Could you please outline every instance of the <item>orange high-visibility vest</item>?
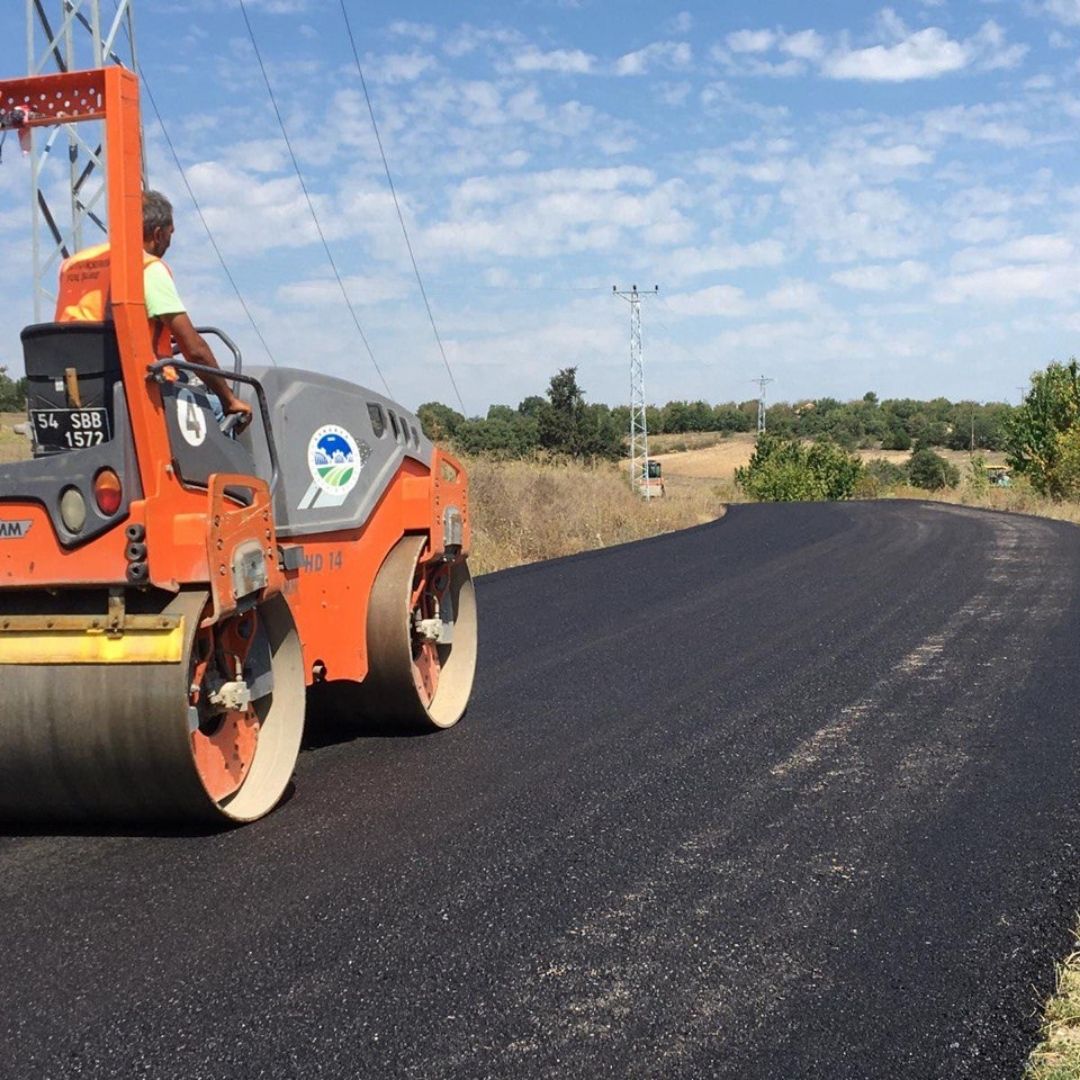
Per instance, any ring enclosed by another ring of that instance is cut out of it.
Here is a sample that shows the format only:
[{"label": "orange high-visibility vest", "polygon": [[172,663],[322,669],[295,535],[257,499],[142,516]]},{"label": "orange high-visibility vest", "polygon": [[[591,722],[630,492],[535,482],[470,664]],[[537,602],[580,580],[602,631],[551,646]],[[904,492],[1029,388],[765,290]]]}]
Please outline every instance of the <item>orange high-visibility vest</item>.
[{"label": "orange high-visibility vest", "polygon": [[[55,318],[57,323],[82,321],[99,322],[111,321],[110,245],[107,243],[83,250],[63,261],[60,268],[58,297]],[[168,358],[173,355],[172,338],[165,323],[159,318],[151,318],[149,323],[154,355],[159,358]],[[144,268],[155,262],[161,262],[171,275],[171,269],[159,258],[144,252]]]}]

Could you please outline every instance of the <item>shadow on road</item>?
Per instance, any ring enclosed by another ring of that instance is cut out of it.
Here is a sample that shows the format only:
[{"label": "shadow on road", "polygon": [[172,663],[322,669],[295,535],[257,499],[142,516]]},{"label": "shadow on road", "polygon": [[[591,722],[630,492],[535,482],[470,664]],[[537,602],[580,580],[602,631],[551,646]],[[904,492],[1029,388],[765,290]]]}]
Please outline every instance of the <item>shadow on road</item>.
[{"label": "shadow on road", "polygon": [[301,746],[301,751],[312,751],[362,738],[410,738],[423,736],[434,732],[411,727],[406,723],[363,716],[356,706],[353,694],[356,684],[343,680],[316,684],[308,688],[305,728]]}]

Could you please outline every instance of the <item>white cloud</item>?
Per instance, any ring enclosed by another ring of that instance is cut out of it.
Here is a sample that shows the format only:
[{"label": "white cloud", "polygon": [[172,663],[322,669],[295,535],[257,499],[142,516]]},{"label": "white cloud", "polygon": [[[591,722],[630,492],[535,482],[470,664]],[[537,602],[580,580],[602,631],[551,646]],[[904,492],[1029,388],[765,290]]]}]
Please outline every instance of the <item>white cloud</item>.
[{"label": "white cloud", "polygon": [[1080,26],[1080,0],[1046,0],[1042,5],[1043,11],[1067,25],[1072,26]]},{"label": "white cloud", "polygon": [[936,294],[937,301],[947,304],[967,302],[1001,305],[1033,300],[1061,301],[1073,297],[1080,291],[1080,265],[1060,265],[1029,264],[1025,265],[1006,265],[966,274],[955,275],[945,280]]},{"label": "white cloud", "polygon": [[821,307],[821,299],[818,287],[812,283],[801,280],[794,280],[785,282],[768,293],[765,298],[765,303],[768,308],[779,311],[813,311]]},{"label": "white cloud", "polygon": [[737,53],[758,53],[765,52],[772,48],[776,41],[776,34],[770,30],[753,30],[745,29],[726,35],[726,44],[731,51]]},{"label": "white cloud", "polygon": [[660,264],[666,280],[681,281],[694,276],[749,268],[772,267],[782,264],[786,256],[783,244],[778,240],[770,238],[742,244],[729,241],[720,241],[701,247],[686,247],[673,249]]},{"label": "white cloud", "polygon": [[993,248],[971,248],[957,253],[952,260],[954,273],[943,281],[935,296],[939,302],[949,304],[968,302],[1004,305],[1026,300],[1058,302],[1075,298],[1080,291],[1080,265],[1077,261],[1075,246],[1069,238],[1058,234],[1030,234]]},{"label": "white cloud", "polygon": [[689,33],[692,29],[694,25],[694,19],[691,13],[687,11],[681,11],[669,20],[667,27],[668,32],[675,35],[683,35]]},{"label": "white cloud", "polygon": [[692,292],[675,294],[665,297],[665,306],[679,315],[709,317],[740,317],[750,314],[753,309],[742,289],[727,285],[716,285]]},{"label": "white cloud", "polygon": [[414,22],[406,20],[396,20],[389,25],[388,32],[395,36],[410,37],[428,44],[436,39],[436,32],[434,25]]},{"label": "white cloud", "polygon": [[443,51],[450,57],[456,59],[472,53],[486,45],[502,47],[522,45],[524,40],[520,32],[503,28],[484,29],[464,23],[443,42]]},{"label": "white cloud", "polygon": [[956,223],[949,231],[949,236],[962,243],[973,244],[1001,241],[1009,234],[1013,227],[1012,222],[1005,216],[971,216]]},{"label": "white cloud", "polygon": [[933,155],[922,149],[912,144],[903,144],[887,147],[876,147],[866,150],[866,160],[874,165],[889,169],[905,169],[924,164],[930,163],[933,159]]},{"label": "white cloud", "polygon": [[[343,279],[346,291],[354,307],[369,306],[406,297],[410,291],[407,281],[400,278],[394,279],[385,274],[349,276]],[[276,291],[277,301],[309,308],[318,305],[340,305],[342,301],[341,290],[336,280],[330,276],[282,284]]]},{"label": "white cloud", "polygon": [[545,71],[569,74],[586,74],[592,72],[595,62],[595,57],[580,50],[568,50],[562,49],[543,52],[531,46],[514,56],[513,65],[516,70],[530,73]]},{"label": "white cloud", "polygon": [[927,112],[922,117],[924,136],[932,142],[944,142],[951,135],[957,135],[970,140],[987,142],[1009,148],[1014,148],[1028,144],[1032,137],[1028,128],[1013,118],[1024,114],[1010,104],[980,104],[969,106],[959,105]]},{"label": "white cloud", "polygon": [[780,43],[780,49],[793,57],[806,60],[818,60],[824,55],[825,49],[824,39],[815,31],[811,29],[784,36]]},{"label": "white cloud", "polygon": [[654,42],[639,50],[625,54],[616,60],[613,70],[617,76],[637,76],[646,74],[653,67],[658,65],[670,68],[686,68],[692,61],[692,50],[689,44],[682,42],[669,42]]},{"label": "white cloud", "polygon": [[869,264],[834,273],[829,278],[833,282],[854,290],[885,293],[890,293],[905,290],[927,281],[930,275],[929,268],[923,263],[912,259],[893,264]]},{"label": "white cloud", "polygon": [[436,60],[432,55],[415,51],[402,54],[388,54],[378,57],[374,63],[368,63],[368,70],[373,81],[382,83],[391,84],[414,81],[426,72],[432,70],[436,65]]},{"label": "white cloud", "polygon": [[872,81],[904,81],[912,79],[931,78],[964,68],[971,61],[968,53],[960,43],[953,41],[940,29],[930,28],[914,34],[904,41],[890,47],[879,45],[867,48],[834,53],[825,62],[823,72],[828,78]]},{"label": "white cloud", "polygon": [[424,234],[425,248],[447,254],[470,258],[485,256],[534,258],[577,252],[606,252],[634,237],[639,244],[663,247],[686,241],[693,231],[681,208],[686,198],[683,181],[673,180],[657,183],[651,171],[637,167],[582,170],[562,169],[544,172],[469,178],[452,195],[450,211],[443,220],[429,226]]},{"label": "white cloud", "polygon": [[[966,68],[974,64],[985,70],[1012,67],[1020,62],[1028,49],[1024,45],[1008,46],[1002,29],[992,20],[985,23],[974,36],[964,41],[953,40],[942,28],[931,27],[906,35],[891,45],[877,45],[860,49],[840,48],[825,58],[822,73],[831,79],[898,82],[920,79],[931,79]],[[883,29],[895,36],[906,32],[902,23],[886,8]]]},{"label": "white cloud", "polygon": [[662,83],[658,85],[657,92],[659,100],[664,104],[673,107],[684,106],[691,90],[690,82],[680,82],[678,83]]},{"label": "white cloud", "polygon": [[1030,234],[992,248],[983,247],[966,249],[956,253],[952,260],[953,270],[960,272],[993,268],[1002,264],[1033,263],[1062,263],[1073,259],[1075,252],[1074,245],[1067,237],[1055,234]]}]

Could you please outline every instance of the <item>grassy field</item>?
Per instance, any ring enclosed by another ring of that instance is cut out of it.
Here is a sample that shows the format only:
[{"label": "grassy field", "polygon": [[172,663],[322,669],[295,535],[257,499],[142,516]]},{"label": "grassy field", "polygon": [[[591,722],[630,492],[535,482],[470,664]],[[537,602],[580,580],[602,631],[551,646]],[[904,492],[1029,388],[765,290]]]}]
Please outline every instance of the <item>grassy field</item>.
[{"label": "grassy field", "polygon": [[16,425],[23,425],[27,423],[26,413],[0,413],[0,464],[24,459],[30,456],[30,440],[28,436],[16,433],[14,429]]},{"label": "grassy field", "polygon": [[[661,436],[650,439],[650,454],[662,463],[664,476],[732,481],[735,469],[747,465],[753,452],[756,436],[748,433],[740,433],[724,437],[715,434],[697,433],[689,435]],[[904,464],[910,459],[910,451],[858,450],[857,455],[864,461],[882,458],[896,464]],[[938,454],[954,465],[963,473],[971,457],[966,451],[936,450]],[[982,455],[987,464],[1004,464],[1005,454],[990,452]]]}]

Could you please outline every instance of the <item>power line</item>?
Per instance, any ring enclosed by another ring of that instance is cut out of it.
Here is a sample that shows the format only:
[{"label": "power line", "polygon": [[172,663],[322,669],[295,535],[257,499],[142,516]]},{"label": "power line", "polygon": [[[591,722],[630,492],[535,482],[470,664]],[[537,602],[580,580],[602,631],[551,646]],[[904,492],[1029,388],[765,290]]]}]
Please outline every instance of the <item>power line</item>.
[{"label": "power line", "polygon": [[244,0],[239,0],[239,5],[267,91],[289,154],[319,237],[353,322],[374,367],[388,395],[392,397],[392,392],[363,330],[319,221],[316,211],[290,140],[263,61],[246,8]]},{"label": "power line", "polygon": [[272,366],[277,367],[276,360],[253,315],[244,299],[205,217],[199,202],[193,190],[170,137],[148,81],[143,73],[141,66],[137,65],[139,77],[146,91],[152,107],[179,174],[223,271],[229,282],[243,310],[270,360]]},{"label": "power line", "polygon": [[383,164],[387,180],[417,282],[442,359],[459,404],[464,413],[465,406],[452,371],[432,310],[415,256],[395,187],[374,112],[344,0],[340,0],[341,9],[376,140]]}]

